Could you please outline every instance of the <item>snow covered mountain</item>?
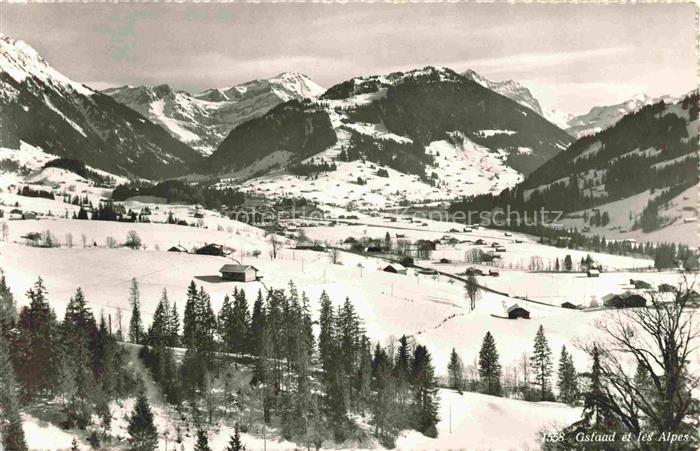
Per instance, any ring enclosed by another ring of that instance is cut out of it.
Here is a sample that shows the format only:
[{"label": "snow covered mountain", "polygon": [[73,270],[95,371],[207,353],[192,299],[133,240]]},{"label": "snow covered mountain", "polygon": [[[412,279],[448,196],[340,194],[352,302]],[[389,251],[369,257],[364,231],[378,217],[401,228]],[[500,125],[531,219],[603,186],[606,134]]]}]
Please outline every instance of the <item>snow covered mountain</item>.
[{"label": "snow covered mountain", "polygon": [[295,99],[314,98],[322,94],[324,90],[305,75],[287,71],[273,78],[255,80],[231,87],[220,89],[210,89],[197,94],[172,89],[168,85],[109,88],[103,92],[164,127],[173,137],[190,146],[204,155],[210,155],[233,128],[246,121],[261,116],[279,104]]},{"label": "snow covered mountain", "polygon": [[53,68],[29,44],[4,36],[0,36],[0,104],[2,129],[0,139],[3,147],[19,149],[22,142],[38,147],[48,153],[82,160],[94,167],[117,174],[138,176],[148,178],[159,178],[183,174],[191,167],[200,164],[201,156],[184,144],[174,139],[161,128],[134,111],[104,95],[70,79]]},{"label": "snow covered mountain", "polygon": [[[403,73],[353,78],[332,87],[317,100],[293,101],[280,105],[262,116],[236,127],[206,162],[207,172],[227,175],[233,184],[254,176],[243,187],[264,195],[296,195],[336,204],[354,203],[363,207],[382,206],[408,201],[413,202],[446,200],[459,196],[497,191],[516,184],[522,177],[565,148],[572,141],[570,136],[529,109],[448,69],[428,67]],[[300,180],[309,177],[314,181],[307,183]]]},{"label": "snow covered mountain", "polygon": [[512,80],[507,80],[498,82],[487,79],[471,69],[463,73],[462,75],[493,91],[498,93],[532,110],[552,123],[565,130],[568,126],[568,121],[574,116],[555,109],[543,110],[539,102],[533,95],[530,90],[516,81]]},{"label": "snow covered mountain", "polygon": [[593,108],[587,113],[580,115],[571,117],[567,119],[565,130],[574,136],[579,137],[594,134],[614,125],[623,117],[628,114],[636,111],[645,106],[660,102],[671,103],[676,103],[679,99],[671,96],[664,96],[656,98],[652,98],[643,93],[641,93],[619,104],[604,106],[597,106]]},{"label": "snow covered mountain", "polygon": [[534,111],[541,116],[544,116],[543,111],[539,102],[526,87],[513,80],[507,80],[498,82],[490,80],[482,76],[473,70],[469,69],[461,75],[491,90],[511,99],[520,104]]}]

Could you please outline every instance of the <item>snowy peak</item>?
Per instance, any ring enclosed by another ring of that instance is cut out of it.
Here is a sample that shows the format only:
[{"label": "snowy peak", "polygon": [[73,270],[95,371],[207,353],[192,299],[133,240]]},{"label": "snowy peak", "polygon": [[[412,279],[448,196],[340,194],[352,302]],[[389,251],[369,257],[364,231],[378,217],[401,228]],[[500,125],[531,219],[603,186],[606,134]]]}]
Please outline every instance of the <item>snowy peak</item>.
[{"label": "snowy peak", "polygon": [[49,65],[39,54],[36,50],[21,40],[16,40],[4,35],[0,35],[0,73],[5,73],[17,83],[22,83],[31,80],[50,85],[58,90],[89,96],[95,92],[79,83],[73,81]]},{"label": "snowy peak", "polygon": [[594,107],[587,113],[578,116],[574,116],[569,119],[566,131],[576,137],[580,137],[597,133],[616,124],[621,119],[625,116],[638,110],[647,105],[663,102],[668,104],[678,102],[678,98],[667,95],[655,98],[653,98],[644,93],[640,93],[618,104]]},{"label": "snowy peak", "polygon": [[469,69],[461,75],[481,85],[486,88],[491,90],[511,99],[524,106],[534,111],[541,116],[545,117],[543,111],[539,102],[526,87],[513,80],[507,80],[498,82],[490,80],[482,76],[473,70]]},{"label": "snowy peak", "polygon": [[[52,67],[29,44],[2,35],[0,39],[0,120],[4,147],[17,148],[24,142],[56,155],[81,160],[95,167],[115,173],[133,175],[148,178],[156,178],[183,174],[192,164],[198,164],[201,157],[190,148],[172,138],[161,128],[147,120],[141,115],[106,96],[70,79]],[[157,87],[153,93],[141,92],[142,96],[162,95],[163,87]]]},{"label": "snowy peak", "polygon": [[103,92],[159,124],[175,138],[189,145],[202,154],[209,155],[215,150],[233,128],[251,119],[261,116],[279,104],[293,100],[312,99],[322,94],[325,90],[305,75],[294,72],[286,72],[269,79],[255,80],[230,87],[210,89],[193,95],[185,91],[174,90],[168,85],[111,88]]}]

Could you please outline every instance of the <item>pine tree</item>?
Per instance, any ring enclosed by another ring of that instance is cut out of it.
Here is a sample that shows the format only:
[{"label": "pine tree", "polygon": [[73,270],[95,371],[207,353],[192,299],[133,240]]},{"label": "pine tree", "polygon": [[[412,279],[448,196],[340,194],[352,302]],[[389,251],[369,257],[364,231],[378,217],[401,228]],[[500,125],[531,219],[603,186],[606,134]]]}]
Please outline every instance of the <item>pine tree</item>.
[{"label": "pine tree", "polygon": [[182,340],[184,347],[191,349],[195,347],[196,343],[197,312],[198,294],[197,288],[193,280],[187,288],[187,299],[184,310]]},{"label": "pine tree", "polygon": [[412,364],[411,353],[411,347],[406,336],[404,334],[399,340],[399,345],[396,354],[394,362],[393,374],[396,381],[397,399],[401,412],[408,413],[407,409],[410,399],[410,388]]},{"label": "pine tree", "polygon": [[320,362],[325,376],[329,376],[332,368],[334,356],[336,351],[335,317],[331,300],[325,291],[321,292],[320,303],[319,324],[320,328],[319,339],[319,348]]},{"label": "pine tree", "polygon": [[129,326],[129,341],[136,344],[142,344],[144,341],[144,336],[143,327],[140,310],[140,297],[138,283],[136,279],[132,277],[129,300],[132,310]]},{"label": "pine tree", "polygon": [[4,272],[0,268],[0,331],[5,328],[9,329],[17,322],[17,310],[15,301],[12,292],[7,284]]},{"label": "pine tree", "polygon": [[1,448],[9,450],[26,451],[27,447],[26,443],[20,415],[16,381],[9,353],[9,347],[4,336],[0,334],[0,439]]},{"label": "pine tree", "polygon": [[540,325],[535,338],[533,354],[530,358],[530,364],[535,376],[534,384],[540,386],[540,399],[544,401],[550,394],[550,377],[552,372],[551,351],[548,345],[547,340],[544,334],[544,330],[542,325]]},{"label": "pine tree", "polygon": [[386,351],[377,343],[373,353],[372,364],[372,379],[371,386],[375,394],[371,405],[372,417],[375,433],[386,447],[390,448],[394,448],[394,435],[398,428],[396,424],[397,412],[395,381],[392,374],[392,363]]},{"label": "pine tree", "polygon": [[450,388],[457,391],[461,394],[464,388],[464,368],[463,363],[461,359],[453,347],[450,357],[447,368],[448,372],[448,383]]},{"label": "pine tree", "polygon": [[[222,341],[223,348],[225,352],[233,353],[237,352],[236,350],[237,344],[235,338],[235,328],[233,308],[232,304],[228,295],[225,295],[221,309],[218,316],[219,331]],[[234,296],[238,293],[234,292]]]},{"label": "pine tree", "polygon": [[247,351],[252,355],[256,356],[260,355],[265,321],[265,303],[261,291],[259,290],[254,304],[251,319],[251,325],[249,331],[249,335],[247,339],[248,348]]},{"label": "pine tree", "polygon": [[158,441],[158,433],[153,421],[153,415],[143,387],[137,397],[134,409],[129,419],[127,430],[130,437],[128,440],[129,446],[130,451],[152,451],[156,449]]},{"label": "pine tree", "polygon": [[479,372],[481,383],[486,394],[501,396],[501,366],[499,362],[499,357],[493,336],[488,331],[484,338],[479,355]]},{"label": "pine tree", "polygon": [[437,380],[435,376],[430,354],[425,346],[416,345],[412,362],[412,369],[411,376],[413,397],[412,416],[413,428],[427,436],[432,437],[437,437],[437,432],[436,425],[439,420],[438,410],[439,402]]},{"label": "pine tree", "polygon": [[564,267],[565,271],[572,271],[573,267],[573,264],[571,256],[568,253],[565,257],[564,262]]},{"label": "pine tree", "polygon": [[[168,346],[173,347],[179,346],[180,342],[179,333],[180,323],[179,314],[177,308],[177,303],[174,301],[169,315],[168,336]],[[167,294],[164,288],[164,292],[167,296]]]},{"label": "pine tree", "polygon": [[171,326],[170,314],[171,314],[169,303],[167,296],[167,292],[164,289],[154,314],[153,320],[148,332],[148,344],[153,347],[158,346],[167,346],[170,339],[170,334],[169,330]]},{"label": "pine tree", "polygon": [[59,328],[54,313],[50,308],[46,298],[47,292],[42,280],[38,278],[37,282],[27,291],[27,296],[30,300],[30,305],[23,307],[20,313],[17,326],[19,333],[17,344],[13,353],[13,359],[17,373],[16,374],[24,389],[25,395],[29,397],[43,390],[50,390],[56,381],[56,377],[59,354],[58,350]]},{"label": "pine tree", "polygon": [[197,429],[197,440],[195,444],[194,451],[211,451],[211,448],[209,446],[207,432],[202,429]]},{"label": "pine tree", "polygon": [[245,291],[241,289],[236,293],[234,295],[234,299],[232,315],[232,329],[231,340],[233,343],[233,352],[240,353],[245,353],[247,349],[246,341],[249,334],[249,331],[251,320],[246,297]]},{"label": "pine tree", "polygon": [[577,402],[579,394],[578,389],[577,374],[573,362],[571,354],[568,353],[565,346],[562,346],[561,356],[559,360],[558,375],[558,382],[559,396],[561,401],[568,404],[574,404]]},{"label": "pine tree", "polygon": [[234,433],[231,437],[228,445],[225,451],[246,451],[246,446],[242,443],[238,423],[235,423],[234,429]]}]

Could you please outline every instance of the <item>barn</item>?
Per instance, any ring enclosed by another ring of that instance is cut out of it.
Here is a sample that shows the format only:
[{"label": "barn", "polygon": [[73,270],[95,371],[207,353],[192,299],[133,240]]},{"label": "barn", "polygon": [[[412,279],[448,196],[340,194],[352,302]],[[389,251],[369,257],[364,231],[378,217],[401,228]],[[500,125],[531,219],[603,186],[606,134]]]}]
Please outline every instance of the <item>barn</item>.
[{"label": "barn", "polygon": [[223,280],[246,282],[255,281],[259,278],[258,273],[258,269],[251,265],[243,265],[227,264],[222,266],[219,271],[221,274]]},{"label": "barn", "polygon": [[508,319],[516,319],[521,318],[526,319],[530,319],[530,312],[516,304],[514,304],[507,309]]},{"label": "barn", "polygon": [[587,277],[591,278],[600,276],[600,271],[595,269],[590,269],[585,273],[587,273]]},{"label": "barn", "polygon": [[205,255],[224,256],[224,249],[223,245],[215,244],[216,243],[211,243],[199,248],[195,252],[200,255]]},{"label": "barn", "polygon": [[385,272],[389,272],[390,273],[406,275],[407,274],[407,270],[403,265],[396,263],[392,263],[381,269]]},{"label": "barn", "polygon": [[168,252],[177,252],[186,253],[188,252],[186,248],[183,246],[179,244],[174,246],[173,246],[168,249]]},{"label": "barn", "polygon": [[579,309],[579,306],[567,301],[567,302],[562,303],[561,306],[562,308],[571,309]]}]

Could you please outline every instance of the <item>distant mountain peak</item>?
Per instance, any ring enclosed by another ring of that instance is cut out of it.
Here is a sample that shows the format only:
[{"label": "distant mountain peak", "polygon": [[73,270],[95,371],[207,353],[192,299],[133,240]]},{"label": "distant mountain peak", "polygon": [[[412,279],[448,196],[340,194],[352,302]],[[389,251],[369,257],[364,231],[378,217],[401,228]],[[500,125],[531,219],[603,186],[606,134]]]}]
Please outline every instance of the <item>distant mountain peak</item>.
[{"label": "distant mountain peak", "polygon": [[493,81],[486,78],[470,68],[461,75],[487,88],[513,100],[522,105],[532,110],[541,116],[546,117],[539,102],[528,89],[516,81],[512,80],[498,81]]}]

